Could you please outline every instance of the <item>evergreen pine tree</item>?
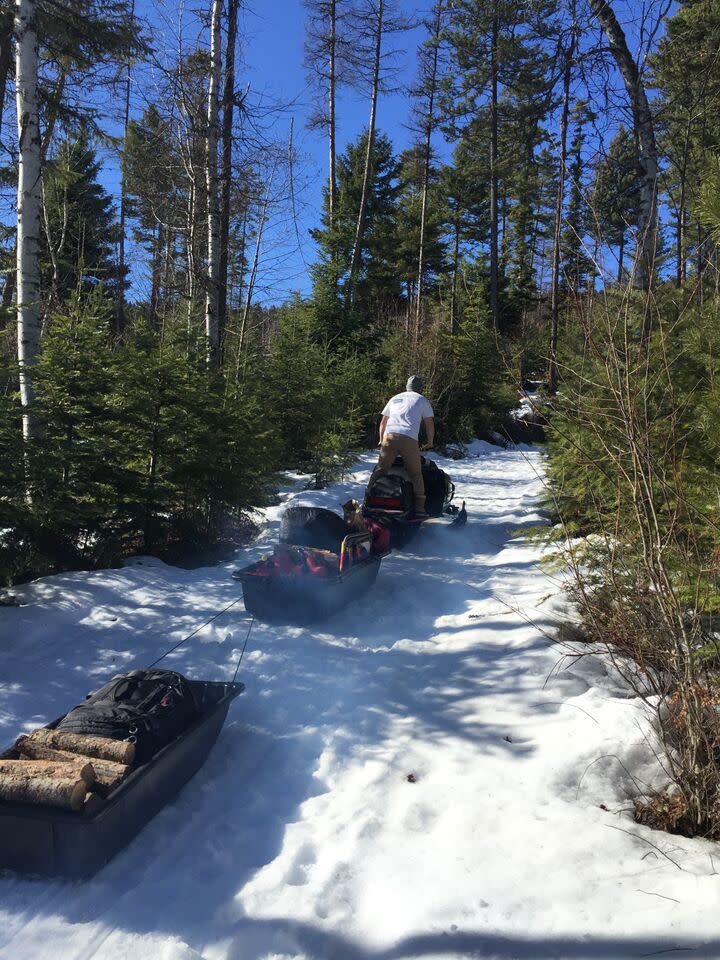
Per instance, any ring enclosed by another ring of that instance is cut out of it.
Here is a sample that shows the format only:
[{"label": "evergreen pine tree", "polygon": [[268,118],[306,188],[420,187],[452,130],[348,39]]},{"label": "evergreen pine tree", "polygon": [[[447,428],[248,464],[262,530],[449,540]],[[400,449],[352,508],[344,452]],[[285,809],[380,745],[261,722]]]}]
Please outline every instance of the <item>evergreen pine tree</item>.
[{"label": "evergreen pine tree", "polygon": [[372,174],[367,197],[364,235],[360,250],[360,262],[354,289],[352,314],[343,316],[339,288],[348,280],[367,149],[367,133],[363,133],[358,140],[348,146],[337,162],[337,193],[333,227],[329,225],[327,188],[324,193],[324,214],[322,227],[311,232],[320,249],[320,262],[314,269],[314,294],[320,323],[325,326],[331,338],[341,332],[367,331],[377,316],[397,307],[400,297],[400,287],[396,266],[397,234],[397,197],[399,189],[400,164],[394,156],[391,141],[379,132],[374,139]]},{"label": "evergreen pine tree", "polygon": [[717,52],[720,47],[720,11],[714,0],[686,0],[678,5],[674,15],[667,20],[666,32],[651,60],[655,80],[662,93],[663,101],[660,117],[660,142],[670,163],[665,182],[675,220],[676,283],[681,287],[686,277],[688,257],[694,249],[697,269],[709,259],[704,227],[692,218],[692,210],[708,164],[720,149],[720,79],[718,75]]},{"label": "evergreen pine tree", "polygon": [[86,130],[75,137],[69,137],[61,143],[56,153],[46,164],[44,176],[44,202],[45,228],[43,240],[44,288],[51,291],[55,303],[64,302],[75,290],[101,282],[110,293],[117,282],[113,253],[117,232],[112,199],[98,181],[100,162]]},{"label": "evergreen pine tree", "polygon": [[451,333],[456,331],[461,315],[459,304],[460,273],[463,259],[469,257],[476,260],[478,256],[483,256],[489,233],[489,202],[487,180],[487,166],[483,158],[466,135],[454,150],[453,163],[442,167],[439,174],[439,191],[445,202],[445,212],[443,216],[445,223],[450,274],[445,285],[444,299],[448,302],[449,326]]},{"label": "evergreen pine tree", "polygon": [[[489,195],[489,298],[492,322],[495,327],[501,326],[500,296],[503,285],[503,259],[509,263],[508,237],[503,234],[503,222],[514,205],[511,172],[532,157],[539,119],[547,105],[546,77],[550,74],[549,59],[542,42],[554,15],[555,4],[550,0],[523,5],[505,0],[461,0],[452,7],[448,36],[453,60],[445,85],[444,104],[447,130],[454,136],[462,138],[471,135],[471,142],[481,150],[488,164]],[[521,199],[515,212],[518,222],[514,237],[521,245],[514,255],[521,286],[525,281],[527,259],[527,225],[532,219],[527,196]],[[518,165],[515,158],[518,146],[524,162]],[[519,176],[516,184],[525,182]]]},{"label": "evergreen pine tree", "polygon": [[150,105],[139,120],[131,120],[128,125],[123,162],[131,218],[136,221],[135,237],[150,254],[150,283],[149,311],[151,325],[158,328],[162,299],[168,300],[168,274],[171,268],[167,250],[174,252],[175,235],[183,229],[184,199],[182,192],[182,174],[169,123],[160,113],[155,105]]},{"label": "evergreen pine tree", "polygon": [[623,277],[626,241],[630,228],[637,223],[639,212],[639,178],[636,160],[636,150],[633,135],[624,126],[620,125],[608,148],[607,154],[596,168],[591,197],[591,206],[600,242],[612,247],[617,247],[617,283],[621,282]]},{"label": "evergreen pine tree", "polygon": [[[403,279],[409,303],[416,294],[418,279],[418,253],[420,238],[424,173],[423,146],[417,146],[401,154],[400,189],[398,195],[396,265],[398,276]],[[423,281],[424,293],[432,297],[436,289],[439,276],[446,269],[445,228],[445,213],[438,180],[438,171],[431,164],[429,169],[423,244]]]},{"label": "evergreen pine tree", "polygon": [[571,119],[573,126],[573,133],[568,153],[568,172],[569,192],[562,234],[562,254],[560,285],[562,290],[577,294],[585,290],[592,281],[596,271],[592,256],[588,249],[588,235],[592,233],[583,151],[585,140],[585,124],[589,118],[587,104],[579,101],[575,106]]}]

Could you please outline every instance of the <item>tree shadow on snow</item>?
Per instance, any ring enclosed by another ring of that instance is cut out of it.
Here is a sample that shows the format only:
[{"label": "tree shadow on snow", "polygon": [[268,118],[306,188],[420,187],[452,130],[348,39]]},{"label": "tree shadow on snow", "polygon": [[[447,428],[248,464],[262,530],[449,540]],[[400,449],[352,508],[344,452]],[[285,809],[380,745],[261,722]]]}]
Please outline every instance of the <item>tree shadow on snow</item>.
[{"label": "tree shadow on snow", "polygon": [[[497,567],[477,556],[497,550],[480,523],[472,521],[465,531],[424,530],[406,554],[387,559],[373,591],[331,620],[308,629],[255,624],[240,676],[248,691],[233,704],[228,723],[200,772],[122,853],[85,886],[0,879],[0,897],[8,914],[25,914],[33,920],[65,918],[69,924],[97,924],[99,939],[113,929],[143,933],[165,931],[196,947],[223,934],[236,938],[236,957],[250,960],[289,941],[317,960],[398,960],[403,957],[468,951],[540,960],[566,949],[574,959],[630,956],[628,949],[649,952],[662,941],[524,941],[477,933],[417,936],[384,951],[368,951],[331,933],[287,920],[252,920],[238,915],[238,895],[258,871],[278,858],[288,826],[301,818],[301,804],[329,789],[315,774],[327,741],[341,741],[345,757],[364,756],[396,735],[398,722],[412,720],[412,736],[423,742],[462,740],[476,753],[502,752],[517,764],[533,753],[533,741],[509,738],[506,726],[478,717],[477,702],[501,693],[509,709],[525,709],[529,718],[544,677],[534,679],[532,663],[548,642],[526,623],[495,616],[473,621],[474,603],[495,598],[497,589],[517,591],[534,559],[513,556]],[[65,633],[64,640],[49,653],[68,676],[42,698],[32,689],[36,713],[69,705],[88,689],[88,673],[111,668],[119,655],[113,644],[97,644],[98,636],[117,637],[117,630],[98,621]],[[249,622],[239,606],[215,635],[203,636],[169,656],[163,665],[209,679],[230,678]],[[176,633],[189,623],[192,606],[176,581],[148,620],[146,609],[136,615],[137,645],[122,649],[139,667],[168,647],[167,624],[170,616]],[[120,611],[125,639],[134,633],[132,603]],[[148,596],[162,595],[166,576],[161,570],[150,579]],[[491,535],[511,536],[515,522],[496,525]],[[202,594],[202,581],[186,579],[191,591]],[[232,599],[238,588],[230,583],[220,591]],[[88,665],[89,639],[94,630],[95,649]],[[115,610],[121,601],[108,593],[108,604]],[[30,683],[13,695],[28,696]],[[437,624],[455,618],[450,627]]]},{"label": "tree shadow on snow", "polygon": [[[91,957],[113,930],[146,934],[162,930],[196,944],[226,924],[223,912],[254,874],[279,854],[287,824],[298,818],[299,804],[326,790],[313,775],[322,749],[322,737],[311,734],[279,736],[232,721],[226,726],[202,769],[167,807],[163,809],[125,849],[91,879],[77,884],[0,876],[0,900],[7,915],[21,915],[23,923],[42,924],[44,917],[54,924],[60,915],[69,925],[89,924],[91,932],[86,955]],[[0,956],[13,956],[13,932],[0,931]]]},{"label": "tree shadow on snow", "polygon": [[601,937],[590,935],[581,938],[557,936],[542,938],[511,936],[496,932],[445,932],[416,935],[402,939],[389,948],[377,949],[365,948],[335,932],[284,918],[248,919],[240,922],[240,927],[225,955],[228,960],[243,960],[247,957],[271,955],[275,952],[285,955],[301,954],[315,960],[406,960],[447,955],[473,957],[479,960],[627,960],[644,957],[681,955],[696,952],[705,960],[717,960],[720,956],[720,941],[705,942],[686,938],[671,940],[660,937]]}]

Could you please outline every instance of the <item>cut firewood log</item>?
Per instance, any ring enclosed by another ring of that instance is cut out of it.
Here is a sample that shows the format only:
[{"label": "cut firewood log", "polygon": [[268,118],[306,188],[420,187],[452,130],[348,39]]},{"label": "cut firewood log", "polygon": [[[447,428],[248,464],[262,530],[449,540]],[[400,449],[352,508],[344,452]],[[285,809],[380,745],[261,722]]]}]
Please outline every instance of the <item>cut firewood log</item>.
[{"label": "cut firewood log", "polygon": [[0,777],[0,801],[57,807],[76,811],[82,808],[87,791],[87,783],[82,779],[63,779],[52,777],[25,776],[2,773]]},{"label": "cut firewood log", "polygon": [[76,756],[73,762],[63,760],[47,759],[0,759],[0,774],[6,774],[30,777],[44,776],[65,779],[83,779],[88,785],[92,785],[96,778],[92,763]]},{"label": "cut firewood log", "polygon": [[114,740],[107,738],[70,733],[60,730],[40,728],[33,731],[30,735],[31,739],[52,748],[99,759],[125,764],[129,764],[133,762],[135,754],[135,744],[130,742]]},{"label": "cut firewood log", "polygon": [[[78,755],[70,752],[55,749],[36,742],[33,737],[21,736],[16,741],[15,748],[22,756],[32,759],[54,761],[60,763],[77,763]],[[129,769],[127,765],[106,760],[93,758],[91,762],[95,778],[95,782],[100,784],[108,790],[113,789],[126,775]]]},{"label": "cut firewood log", "polygon": [[93,759],[92,764],[95,775],[94,788],[102,787],[104,795],[117,787],[127,774],[129,769],[126,765],[114,763],[110,761]]}]

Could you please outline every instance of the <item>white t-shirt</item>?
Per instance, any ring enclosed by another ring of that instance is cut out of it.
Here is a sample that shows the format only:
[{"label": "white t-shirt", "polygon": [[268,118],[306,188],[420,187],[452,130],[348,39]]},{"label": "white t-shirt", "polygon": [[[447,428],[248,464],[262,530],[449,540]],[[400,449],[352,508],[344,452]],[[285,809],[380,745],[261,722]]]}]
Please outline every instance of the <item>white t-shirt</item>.
[{"label": "white t-shirt", "polygon": [[417,441],[422,419],[434,417],[433,409],[426,397],[413,391],[405,391],[394,396],[389,400],[382,412],[383,416],[388,416],[385,434],[398,434],[411,437]]}]

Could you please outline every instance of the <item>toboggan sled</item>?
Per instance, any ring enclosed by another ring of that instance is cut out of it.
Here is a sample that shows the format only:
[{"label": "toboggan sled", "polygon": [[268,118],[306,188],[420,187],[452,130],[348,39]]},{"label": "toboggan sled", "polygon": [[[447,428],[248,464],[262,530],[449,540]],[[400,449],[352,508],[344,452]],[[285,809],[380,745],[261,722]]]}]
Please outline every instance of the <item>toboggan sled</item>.
[{"label": "toboggan sled", "polygon": [[[27,874],[83,878],[93,874],[129,843],[166,804],[173,799],[204,763],[222,728],[231,701],[243,691],[245,684],[207,681],[189,681],[200,714],[177,738],[158,751],[148,762],[135,766],[98,808],[74,811],[0,801],[0,867]],[[18,755],[13,747],[1,754],[0,759],[16,759]],[[47,727],[53,730],[64,717],[59,717]]]}]

